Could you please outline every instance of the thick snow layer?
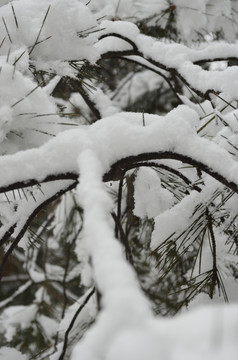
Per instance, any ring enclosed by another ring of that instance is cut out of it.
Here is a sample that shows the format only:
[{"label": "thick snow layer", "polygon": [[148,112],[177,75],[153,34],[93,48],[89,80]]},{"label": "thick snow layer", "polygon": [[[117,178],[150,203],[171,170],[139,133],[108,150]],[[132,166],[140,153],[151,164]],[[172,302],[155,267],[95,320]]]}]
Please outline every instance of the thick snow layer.
[{"label": "thick snow layer", "polygon": [[[142,114],[132,113],[126,113],[116,114],[103,119],[88,127],[82,126],[75,129],[63,132],[38,149],[33,149],[6,156],[0,158],[0,166],[2,170],[2,175],[0,179],[0,186],[6,186],[15,182],[33,179],[40,181],[52,174],[73,173],[77,174],[77,155],[88,149],[92,149],[98,154],[105,173],[109,170],[111,165],[122,158],[143,153],[168,151],[186,156],[202,163],[228,180],[237,184],[238,165],[229,153],[216,144],[197,135],[194,127],[198,119],[197,113],[185,106],[179,106],[163,118],[156,115],[144,114],[145,127],[143,124]],[[120,145],[123,139],[123,147]]]},{"label": "thick snow layer", "polygon": [[[12,153],[24,149],[38,146],[47,141],[58,132],[61,128],[58,124],[61,120],[57,114],[57,110],[53,100],[47,94],[42,87],[39,86],[28,77],[24,75],[12,65],[5,63],[1,65],[1,71],[0,80],[1,84],[0,91],[0,130],[1,154]],[[52,124],[52,113],[54,120]]]},{"label": "thick snow layer", "polygon": [[[199,360],[202,358],[212,360],[236,360],[238,348],[237,342],[238,328],[238,304],[234,305],[223,305],[211,306],[207,305],[179,316],[172,319],[166,319],[160,318],[142,323],[137,327],[128,328],[118,332],[113,340],[109,339],[107,351],[97,356],[90,355],[93,351],[95,344],[91,344],[91,348],[89,348],[82,353],[81,348],[76,346],[72,356],[71,360],[75,360],[84,355],[84,359],[97,360],[104,358],[107,360],[118,360],[122,359],[127,360],[142,360],[146,359],[151,360],[163,359],[176,360],[182,360],[186,359]],[[101,331],[105,330],[102,326]]]},{"label": "thick snow layer", "polygon": [[27,360],[26,356],[21,353],[18,351],[12,348],[8,347],[1,347],[0,350],[0,360]]},{"label": "thick snow layer", "polygon": [[159,214],[163,212],[173,205],[173,195],[167,190],[162,188],[160,178],[156,175],[155,171],[149,168],[140,168],[136,176],[135,185],[135,195],[134,193],[135,201],[135,206],[133,211],[135,215],[141,218],[155,218]]},{"label": "thick snow layer", "polygon": [[95,35],[89,35],[91,29],[95,30],[97,23],[95,17],[91,13],[88,7],[76,0],[70,0],[66,2],[63,0],[44,0],[40,1],[34,0],[23,0],[19,1],[12,1],[18,25],[16,25],[12,9],[10,4],[0,7],[0,15],[4,20],[9,31],[10,39],[7,35],[3,20],[0,24],[0,33],[6,35],[6,39],[2,45],[1,52],[7,54],[10,47],[12,51],[24,46],[29,52],[34,59],[39,58],[46,60],[73,60],[86,59],[93,62],[97,61],[98,55],[92,45],[95,39]]},{"label": "thick snow layer", "polygon": [[[220,42],[196,48],[190,48],[182,44],[171,44],[163,42],[141,34],[135,24],[124,21],[104,21],[101,23],[102,35],[111,34],[115,33],[123,36],[133,42],[143,57],[149,61],[151,60],[156,62],[161,66],[169,69],[171,68],[176,69],[179,74],[194,88],[204,93],[208,90],[212,90],[226,93],[230,100],[237,98],[237,83],[234,79],[238,77],[238,67],[234,66],[230,68],[227,68],[222,71],[207,71],[203,69],[198,65],[194,64],[194,62],[206,60],[210,60],[222,58],[238,57],[238,47],[234,44],[229,44]],[[95,46],[98,51],[101,55],[110,51],[132,50],[132,45],[125,40],[124,43],[125,49],[123,49],[121,40],[112,36],[101,39]]]},{"label": "thick snow layer", "polygon": [[91,91],[90,96],[91,100],[95,103],[97,109],[99,110],[101,117],[106,117],[114,114],[119,112],[119,109],[115,106],[113,104],[110,99],[101,89],[97,89],[96,91]]},{"label": "thick snow layer", "polygon": [[[114,205],[102,180],[103,176],[115,162],[127,157],[150,152],[178,154],[202,163],[207,167],[238,186],[238,165],[223,137],[228,136],[236,144],[229,126],[236,132],[237,124],[235,113],[223,116],[229,127],[215,134],[214,142],[197,134],[200,111],[196,105],[191,111],[191,103],[184,95],[183,100],[188,106],[180,106],[164,117],[148,114],[120,113],[107,96],[100,89],[89,95],[103,118],[91,126],[78,126],[75,130],[65,131],[46,143],[49,137],[54,137],[59,129],[51,123],[60,123],[56,107],[49,95],[63,75],[74,77],[75,73],[69,65],[70,60],[95,63],[106,52],[133,50],[142,63],[156,70],[156,64],[165,71],[173,69],[195,89],[204,93],[210,89],[220,92],[229,100],[237,98],[237,87],[238,67],[212,66],[208,72],[199,65],[199,61],[238,57],[237,45],[218,43],[192,48],[179,44],[170,44],[142,35],[137,26],[128,21],[103,21],[99,30],[97,17],[99,13],[115,20],[130,14],[139,18],[161,12],[165,21],[174,10],[181,37],[189,41],[203,28],[233,33],[237,31],[236,22],[231,27],[231,0],[217,0],[213,7],[210,21],[206,13],[211,4],[211,0],[198,0],[193,6],[189,0],[174,0],[172,6],[166,1],[127,0],[97,1],[59,0],[20,0],[11,2],[4,0],[0,7],[0,32],[5,40],[1,43],[0,64],[0,115],[1,169],[0,188],[34,179],[40,182],[49,176],[70,173],[80,178],[77,190],[78,202],[84,210],[84,243],[76,247],[77,256],[82,262],[90,257],[92,269],[87,269],[83,275],[83,283],[91,285],[91,271],[102,297],[101,303],[102,309],[96,322],[73,351],[72,360],[129,360],[186,359],[233,360],[237,359],[238,305],[209,308],[205,307],[172,320],[155,319],[148,303],[138,284],[135,274],[125,259],[122,247],[114,235],[111,213]],[[138,172],[135,184],[135,214],[140,217],[155,218],[155,228],[151,246],[156,247],[172,230],[179,231],[181,222],[190,224],[192,211],[198,200],[204,202],[218,182],[204,177],[207,187],[200,194],[193,192],[175,206],[173,196],[163,187],[157,175],[150,169],[142,169]],[[56,332],[56,322],[38,313],[38,305],[43,299],[43,288],[39,288],[32,306],[13,306],[3,311],[0,320],[0,330],[7,341],[11,341],[18,331],[25,331],[36,319],[45,330],[46,335],[52,337]],[[1,234],[16,224],[13,236],[17,237],[36,207],[59,192],[65,190],[73,181],[51,183],[43,186],[44,194],[38,195],[36,202],[23,200],[1,208],[1,219],[8,220],[1,228]],[[233,298],[237,300],[237,288],[231,286],[229,267],[232,263],[230,258],[226,258],[227,248],[219,242],[217,246],[217,265]],[[30,75],[29,66],[59,75],[44,88],[34,82]],[[45,273],[38,271],[34,256],[28,270],[32,282],[44,281]],[[60,280],[65,272],[60,266],[47,264],[45,268],[51,280]],[[6,347],[0,349],[0,359],[26,359],[19,352]],[[201,264],[203,272],[211,268],[211,252],[206,242],[203,251],[204,255]],[[76,302],[70,309],[59,327],[60,331],[67,327],[77,306]],[[91,305],[80,314],[80,322],[89,314],[89,321],[95,317],[95,304]],[[27,282],[5,301],[11,301],[30,286],[31,282]],[[126,39],[108,36],[97,43],[99,34],[108,35],[115,33]],[[78,269],[72,269],[66,280],[73,279]],[[78,95],[72,95],[76,105],[82,102]],[[215,116],[223,117],[222,111],[214,111]],[[151,82],[149,90],[158,85]],[[195,263],[194,273],[199,272]],[[44,126],[49,124],[46,134]],[[25,247],[24,238],[20,246]],[[1,302],[0,306],[5,306],[7,302]],[[89,8],[98,13],[93,15]],[[210,109],[208,103],[203,108]]]},{"label": "thick snow layer", "polygon": [[124,329],[138,327],[148,319],[152,319],[152,315],[148,304],[137,283],[135,275],[132,269],[124,259],[121,246],[114,236],[114,231],[109,220],[113,203],[108,194],[102,181],[103,169],[96,153],[90,150],[83,151],[78,159],[79,170],[81,174],[80,183],[78,190],[78,200],[84,209],[84,234],[90,254],[91,254],[96,284],[99,290],[103,294],[102,301],[102,309],[97,320],[95,327],[89,330],[86,337],[76,346],[72,359],[76,359],[81,356],[84,360],[105,358],[104,357],[108,347],[108,342],[112,342],[117,334]]}]

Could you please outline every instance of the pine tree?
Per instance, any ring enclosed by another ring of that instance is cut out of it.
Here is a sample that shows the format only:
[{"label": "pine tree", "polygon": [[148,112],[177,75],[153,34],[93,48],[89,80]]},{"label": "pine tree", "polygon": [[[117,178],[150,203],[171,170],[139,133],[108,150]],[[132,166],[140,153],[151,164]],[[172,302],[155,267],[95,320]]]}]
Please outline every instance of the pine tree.
[{"label": "pine tree", "polygon": [[[198,303],[236,301],[238,292],[237,283],[237,149],[237,46],[236,42],[238,5],[236,1],[200,1],[190,5],[190,1],[110,1],[44,0],[5,1],[0,7],[2,17],[0,47],[0,109],[1,173],[0,252],[1,256],[0,321],[0,359],[13,357],[17,349],[31,359],[75,359],[81,356],[87,359],[115,359],[117,335],[138,327],[152,334],[147,322],[157,315],[173,315]],[[148,349],[147,359],[153,359],[153,346],[143,338]],[[138,343],[131,352],[137,360],[140,355]],[[122,351],[119,358],[127,358]]]}]

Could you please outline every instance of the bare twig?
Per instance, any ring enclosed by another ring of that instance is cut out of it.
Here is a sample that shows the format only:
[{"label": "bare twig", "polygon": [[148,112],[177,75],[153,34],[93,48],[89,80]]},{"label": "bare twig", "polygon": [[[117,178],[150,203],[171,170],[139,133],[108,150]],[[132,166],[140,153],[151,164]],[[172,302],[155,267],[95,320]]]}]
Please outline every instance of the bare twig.
[{"label": "bare twig", "polygon": [[57,359],[59,360],[63,360],[67,349],[69,337],[70,331],[71,331],[78,316],[83,309],[86,305],[94,293],[95,291],[95,286],[88,294],[85,299],[83,303],[81,304],[76,312],[73,317],[65,333],[63,345],[63,348],[59,358]]}]

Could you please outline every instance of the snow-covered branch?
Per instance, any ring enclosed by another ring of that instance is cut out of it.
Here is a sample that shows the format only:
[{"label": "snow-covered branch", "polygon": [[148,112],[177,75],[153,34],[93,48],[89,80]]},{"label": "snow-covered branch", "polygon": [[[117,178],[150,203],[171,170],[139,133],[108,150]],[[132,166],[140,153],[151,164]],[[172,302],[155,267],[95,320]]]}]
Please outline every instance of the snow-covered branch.
[{"label": "snow-covered branch", "polygon": [[197,301],[237,300],[238,176],[238,47],[236,42],[238,5],[237,0],[200,0],[192,3],[188,0],[102,0],[98,1],[78,0],[3,0],[0,6],[0,141],[0,276],[5,275],[0,291],[0,359],[27,359],[13,347],[25,351],[26,355],[37,360],[81,359],[86,360],[139,360],[199,358],[220,359],[237,359],[237,307],[209,308],[175,320],[157,319],[154,314],[173,315],[182,308],[195,306]]},{"label": "snow-covered branch", "polygon": [[105,21],[101,25],[103,34],[96,47],[102,58],[121,57],[128,57],[140,62],[141,57],[145,63],[154,65],[156,67],[167,71],[176,76],[186,84],[196,93],[206,99],[210,91],[228,93],[230,101],[237,98],[237,93],[234,87],[232,79],[238,76],[238,67],[227,68],[221,72],[217,71],[208,72],[199,65],[205,62],[237,60],[238,56],[237,46],[234,44],[228,44],[220,43],[207,45],[205,48],[190,48],[182,44],[168,44],[146,36],[140,33],[138,28],[134,24],[122,21],[113,22]]},{"label": "snow-covered branch", "polygon": [[[28,150],[12,155],[6,155],[0,159],[0,166],[3,175],[0,180],[0,192],[43,182],[66,179],[76,180],[77,176],[77,156],[86,149],[96,149],[100,156],[104,169],[104,181],[120,180],[122,171],[136,162],[165,159],[174,159],[194,166],[206,172],[228,187],[237,192],[237,181],[238,165],[229,153],[216,144],[197,135],[193,127],[198,120],[196,113],[185,106],[180,106],[164,117],[153,115],[145,114],[145,127],[140,114],[124,113],[105,118],[90,126],[62,133],[39,148]],[[119,147],[122,140],[124,144],[123,148]]]},{"label": "snow-covered branch", "polygon": [[10,246],[6,249],[5,253],[0,265],[0,279],[2,278],[4,270],[5,265],[9,257],[12,253],[23,237],[28,227],[31,223],[34,218],[40,211],[43,208],[48,204],[57,199],[61,196],[68,191],[72,189],[76,186],[77,182],[62,181],[57,183],[47,184],[48,186],[44,187],[42,193],[38,193],[37,200],[35,198],[22,201],[17,210],[12,215],[10,221],[6,225],[1,227],[0,234],[1,239],[0,242],[0,246],[3,246],[9,239],[11,236],[11,242]]}]

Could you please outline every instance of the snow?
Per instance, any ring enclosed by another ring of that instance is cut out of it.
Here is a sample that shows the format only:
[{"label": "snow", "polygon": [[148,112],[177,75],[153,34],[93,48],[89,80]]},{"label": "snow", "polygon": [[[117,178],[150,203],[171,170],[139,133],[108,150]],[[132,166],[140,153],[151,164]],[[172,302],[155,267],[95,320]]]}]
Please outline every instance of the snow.
[{"label": "snow", "polygon": [[[79,203],[84,207],[84,235],[87,245],[92,257],[92,262],[96,284],[99,290],[103,294],[102,301],[102,310],[99,315],[96,325],[88,331],[87,336],[74,348],[72,359],[76,359],[82,356],[85,360],[101,358],[107,349],[108,345],[120,331],[129,327],[135,328],[143,324],[145,320],[151,318],[151,312],[146,299],[144,297],[135,279],[135,275],[128,263],[123,260],[123,255],[121,246],[118,241],[114,238],[114,232],[110,222],[110,211],[113,205],[111,200],[107,193],[104,185],[101,179],[103,174],[101,164],[96,154],[89,150],[82,152],[78,159],[79,169],[81,174],[80,183],[78,189]],[[92,221],[93,221],[95,226],[91,227]],[[136,302],[137,306],[133,306]]]},{"label": "snow", "polygon": [[[29,53],[33,59],[56,60],[62,60],[85,59],[94,62],[98,59],[98,55],[92,45],[95,40],[95,34],[87,36],[89,29],[97,27],[97,23],[95,18],[87,7],[76,0],[69,0],[66,5],[65,0],[44,0],[42,1],[32,0],[11,1],[14,8],[18,23],[18,27],[16,26],[11,6],[8,4],[0,8],[0,13],[11,32],[10,36],[12,41],[8,37],[2,46],[1,52],[8,53],[9,48],[13,51],[23,46],[28,49]],[[2,21],[0,27],[0,32],[6,35],[6,30]],[[41,43],[34,46],[36,40]],[[46,15],[45,23],[43,22]]]},{"label": "snow", "polygon": [[[143,126],[142,114],[132,113],[121,113],[103,119],[89,127],[83,126],[61,133],[38,149],[31,149],[12,155],[6,155],[0,159],[0,165],[3,171],[0,181],[0,186],[6,186],[18,181],[25,181],[29,179],[35,179],[40,181],[52,174],[77,173],[77,156],[86,149],[93,148],[100,158],[105,172],[109,170],[112,164],[119,160],[128,156],[144,153],[168,151],[186,156],[202,163],[215,172],[221,174],[224,178],[237,184],[238,165],[226,151],[208,140],[197,135],[194,128],[198,118],[197,113],[185,106],[179,106],[163,118],[156,115],[145,114],[146,126]],[[36,161],[38,165],[36,169],[34,165]],[[123,138],[123,147],[120,145]]]},{"label": "snow", "polygon": [[[151,70],[146,70],[137,72],[131,74],[119,84],[117,90],[113,95],[113,99],[116,104],[121,108],[125,108],[136,101],[137,99],[141,97],[148,92],[155,90],[161,86],[164,86],[163,79],[158,75],[157,77]],[[140,63],[144,63],[141,60]],[[153,68],[153,66],[150,67]]]},{"label": "snow", "polygon": [[102,28],[101,35],[104,35],[110,33],[114,33],[131,40],[134,40],[139,34],[140,33],[138,27],[134,24],[130,22],[124,21],[114,21],[116,22],[105,20],[100,24],[101,30]]},{"label": "snow", "polygon": [[133,211],[135,215],[141,218],[154,218],[158,215],[166,210],[172,206],[174,201],[173,196],[169,191],[161,187],[161,182],[153,169],[147,168],[140,168],[136,176],[135,185],[135,195],[134,193],[135,201],[135,206]]},{"label": "snow", "polygon": [[[34,146],[38,146],[47,141],[51,135],[57,133],[60,129],[59,124],[57,127],[57,124],[60,120],[59,116],[54,116],[55,124],[47,125],[47,130],[44,126],[53,118],[48,115],[41,117],[36,117],[41,114],[54,114],[57,112],[55,104],[53,102],[41,87],[38,87],[29,77],[25,76],[19,71],[15,69],[13,65],[3,64],[1,68],[1,72],[0,79],[1,83],[0,92],[0,102],[1,128],[0,134],[1,146],[1,154],[11,153]],[[42,132],[44,128],[44,133]]]},{"label": "snow", "polygon": [[91,90],[90,96],[91,100],[95,103],[96,107],[99,111],[102,118],[105,117],[115,114],[119,112],[119,109],[114,105],[110,99],[101,89],[97,89],[96,91]]},{"label": "snow", "polygon": [[44,315],[42,315],[38,316],[38,319],[37,319],[40,325],[44,330],[45,331],[45,335],[49,338],[53,338],[57,332],[58,328],[58,324],[57,321],[51,318]]},{"label": "snow", "polygon": [[[85,307],[84,306],[82,310],[78,316],[74,324],[74,326],[72,330],[73,334],[79,338],[83,335],[83,333],[85,325],[95,320],[97,313],[97,306],[95,296],[92,296]],[[86,298],[92,290],[91,287],[86,293],[73,304],[67,308],[64,318],[61,321],[58,328],[59,333],[62,339],[64,335],[67,328],[68,329],[71,322],[76,312],[81,305],[82,305]]]},{"label": "snow", "polygon": [[225,37],[229,41],[234,41],[237,30],[237,23],[234,18],[234,14],[233,9],[236,10],[236,1],[225,0],[217,0],[216,2],[208,0],[198,0],[191,4],[191,0],[175,0],[171,3],[165,0],[119,0],[110,0],[100,0],[100,3],[92,0],[89,4],[89,8],[98,15],[98,18],[102,18],[110,20],[128,20],[133,22],[145,20],[147,24],[160,26],[163,30],[166,26],[170,15],[173,13],[176,26],[180,38],[185,42],[190,43],[199,40],[199,34],[205,35],[213,32],[222,31]]},{"label": "snow", "polygon": [[[145,114],[145,127],[140,114],[132,114],[122,113],[103,119],[89,127],[84,126],[74,130],[66,131],[39,148],[4,156],[0,160],[0,166],[4,166],[5,161],[8,170],[1,178],[2,185],[6,185],[10,181],[19,181],[32,177],[39,180],[52,173],[71,171],[77,174],[77,165],[80,173],[79,200],[85,211],[84,232],[88,250],[92,257],[94,277],[99,290],[104,294],[103,301],[103,310],[100,314],[96,324],[88,333],[86,337],[76,346],[72,356],[73,360],[80,356],[86,359],[96,359],[105,353],[108,359],[115,359],[118,347],[126,350],[119,354],[126,358],[133,356],[140,358],[143,354],[142,350],[137,353],[137,349],[132,345],[140,340],[152,360],[158,353],[165,354],[169,351],[167,347],[161,349],[153,339],[158,334],[149,328],[152,317],[150,309],[141,292],[137,287],[134,275],[128,264],[122,261],[123,255],[119,243],[114,239],[113,230],[108,220],[113,205],[101,180],[104,173],[117,160],[128,155],[154,151],[176,151],[193,157],[205,163],[228,178],[236,181],[237,166],[235,162],[227,152],[214,143],[200,137],[195,133],[198,119],[197,113],[185,106],[181,106],[164,117]],[[164,217],[166,213],[165,203],[169,201],[172,206],[172,199],[166,190],[162,189],[158,180],[155,189],[160,200],[155,209],[146,208],[147,204],[145,198],[136,203],[135,213],[141,216],[154,216],[161,212]],[[188,202],[193,206],[192,200],[188,197],[176,207],[185,210],[184,203]],[[141,171],[142,177],[140,181],[147,179],[148,170]],[[172,230],[166,221],[162,221],[166,229]],[[7,336],[10,340],[14,333],[9,333],[9,324]],[[181,356],[187,356],[183,349],[179,349]],[[229,170],[233,166],[235,170],[234,174],[229,174]],[[38,164],[37,172],[33,165],[36,160]],[[149,169],[149,174],[153,181],[154,176]],[[191,212],[187,206],[186,210],[190,217]],[[198,195],[192,191],[191,198]],[[179,212],[184,221],[184,212]],[[122,137],[124,145],[123,150],[121,146]],[[124,346],[129,342],[132,346]],[[221,157],[216,160],[219,152]],[[224,162],[220,163],[223,157]]]},{"label": "snow", "polygon": [[21,353],[17,350],[9,347],[1,347],[0,350],[0,360],[27,360],[26,356]]},{"label": "snow", "polygon": [[[77,74],[70,65],[70,61],[76,61],[79,67],[87,61],[94,65],[108,51],[139,50],[129,59],[138,61],[154,70],[162,68],[163,75],[172,69],[194,89],[203,93],[212,89],[230,102],[237,98],[238,66],[227,67],[227,62],[210,66],[209,71],[199,66],[199,61],[238,57],[237,44],[216,43],[189,46],[161,41],[142,34],[133,22],[120,20],[130,12],[136,18],[174,12],[180,36],[190,43],[204,27],[232,34],[237,32],[236,24],[231,25],[231,1],[216,0],[210,19],[205,15],[212,2],[199,0],[194,4],[187,0],[174,0],[172,7],[165,1],[130,0],[90,2],[55,0],[2,1],[0,8],[0,33],[6,37],[0,49],[0,136],[1,148],[0,167],[1,171],[0,188],[31,180],[42,182],[49,176],[70,174],[71,180],[42,184],[43,194],[33,188],[37,200],[11,200],[11,206],[1,206],[1,219],[5,222],[0,231],[3,235],[14,225],[12,240],[18,236],[38,206],[75,183],[75,178],[80,177],[76,192],[77,201],[84,211],[83,233],[77,238],[75,252],[81,264],[68,273],[67,280],[74,278],[83,268],[82,283],[87,286],[95,286],[102,296],[100,312],[95,323],[75,347],[71,359],[97,360],[146,359],[184,360],[189,359],[237,359],[238,314],[236,281],[231,281],[233,263],[237,261],[237,257],[227,256],[229,244],[224,244],[222,234],[216,229],[217,249],[217,265],[233,304],[229,306],[207,306],[171,319],[154,318],[150,305],[139,285],[134,270],[126,261],[122,246],[115,237],[111,213],[115,206],[102,178],[118,160],[142,154],[158,153],[158,158],[181,156],[191,164],[200,161],[211,175],[217,174],[237,191],[238,187],[238,170],[237,157],[228,152],[237,144],[237,110],[223,114],[222,107],[213,111],[212,105],[221,103],[205,101],[199,108],[184,95],[180,96],[185,105],[179,106],[164,116],[145,114],[120,112],[120,102],[126,104],[122,96],[117,103],[110,100],[110,93],[101,89],[92,90],[89,96],[99,111],[102,118],[90,126],[80,125],[71,130],[62,131],[56,102],[49,96],[63,76],[74,78]],[[201,192],[193,190],[178,203],[154,170],[142,167],[136,174],[134,215],[155,220],[151,246],[153,250],[174,232],[182,232],[184,226],[190,226],[195,217],[194,208],[202,202],[206,204],[215,188],[222,191],[224,186],[206,174],[201,180],[205,185]],[[0,318],[0,331],[7,341],[12,341],[17,332],[26,330],[36,318],[49,338],[57,332],[57,322],[46,316],[38,313],[44,294],[43,286],[36,292],[33,304],[28,306],[11,306],[4,310]],[[47,276],[37,268],[36,255],[33,255],[28,271],[32,281],[24,284],[11,296],[0,304],[3,307],[23,292],[34,282],[43,282]],[[146,71],[135,76],[134,88],[142,87],[136,92],[132,89],[133,99],[157,87],[161,83]],[[56,211],[53,234],[57,239],[65,223],[62,207],[67,207],[67,213],[73,206],[73,199],[66,196]],[[83,335],[82,322],[91,321],[96,317],[95,298],[83,309],[73,333],[79,336]],[[211,250],[207,241],[203,246],[202,264],[195,263],[194,274],[210,270],[213,264]],[[28,67],[49,71],[52,79],[43,87],[37,83]],[[46,263],[45,270],[50,280],[60,280],[64,274],[64,269],[58,265]],[[214,116],[216,120],[220,117],[229,126],[225,127],[210,125],[208,135],[213,135],[211,139],[199,129]],[[76,301],[68,310],[59,327],[60,336],[68,326],[78,306]],[[6,347],[0,349],[0,359],[26,359],[16,350]],[[81,107],[83,97],[74,93],[70,98],[71,106]],[[237,196],[225,205],[232,208],[235,216]],[[26,237],[18,244],[26,251]],[[97,19],[99,14],[115,21]],[[151,83],[146,88],[142,85],[145,79]],[[81,218],[77,218],[77,227],[81,227]],[[126,39],[111,36],[112,32]],[[83,303],[87,293],[78,302]],[[120,175],[109,180],[119,180]],[[233,143],[225,142],[225,136]],[[58,353],[62,348],[62,342],[58,347]],[[98,40],[101,34],[107,36]],[[18,21],[14,17],[12,5]]]},{"label": "snow", "polygon": [[[151,245],[152,249],[154,249],[161,244],[162,241],[166,239],[172,234],[176,232],[182,233],[184,228],[185,223],[185,228],[192,224],[199,215],[200,213],[194,214],[194,210],[197,205],[208,202],[212,190],[219,189],[222,185],[218,183],[213,179],[209,177],[205,177],[206,186],[201,192],[193,191],[170,209],[162,213],[155,217],[155,225],[154,230],[152,236],[152,241]],[[191,243],[193,239],[191,236]]]},{"label": "snow", "polygon": [[[219,42],[220,43],[210,44],[205,47],[197,48],[190,48],[182,44],[169,44],[144,35],[140,34],[138,28],[134,24],[124,21],[117,21],[115,22],[106,20],[101,23],[102,34],[109,35],[112,33],[120,34],[131,40],[149,63],[151,59],[163,67],[176,69],[179,74],[194,88],[204,93],[208,90],[213,90],[219,92],[225,92],[228,97],[229,101],[237,97],[237,85],[234,80],[238,75],[238,71],[237,67],[226,68],[222,71],[218,71],[208,72],[193,62],[219,58],[237,57],[238,50],[236,45]],[[101,54],[107,53],[110,49],[114,51],[120,50],[131,50],[131,44],[125,42],[123,49],[122,45],[123,43],[114,37],[110,36],[100,40],[95,46],[98,52]],[[194,24],[193,18],[188,19]]]},{"label": "snow", "polygon": [[[2,204],[2,212],[6,208],[7,211],[6,214],[2,213],[5,218],[4,224],[0,230],[0,235],[3,236],[11,227],[15,225],[15,228],[12,236],[17,237],[21,231],[23,226],[30,216],[35,210],[38,206],[54,196],[57,192],[69,186],[69,181],[60,181],[56,183],[51,183],[44,186],[44,184],[41,185],[41,190],[35,188],[35,198],[33,198],[29,192],[25,189],[26,198],[19,199],[19,205],[17,201],[14,201],[13,208],[9,210],[9,204],[5,208]],[[31,277],[36,281],[44,281],[44,274],[40,274],[37,272],[31,272]],[[25,250],[27,248],[24,237],[21,240],[19,245]],[[17,210],[14,210],[14,205],[17,205]]]},{"label": "snow", "polygon": [[[174,360],[190,359],[197,360],[203,358],[211,360],[224,359],[235,360],[237,357],[237,344],[236,340],[238,333],[238,307],[236,303],[235,305],[209,305],[198,308],[191,312],[178,316],[173,319],[167,319],[161,318],[143,323],[138,328],[132,329],[126,329],[118,334],[112,342],[109,341],[109,347],[107,352],[103,355],[106,360],[117,360],[122,359],[129,360],[133,359],[142,360],[146,359],[155,360],[159,358]],[[74,351],[71,360],[77,360],[82,354],[77,346]],[[95,357],[89,357],[85,350],[83,354],[86,359],[101,359],[100,355]]]},{"label": "snow", "polygon": [[158,1],[156,0],[152,0],[149,2],[146,0],[137,0],[139,1],[134,1],[137,11],[136,15],[140,18],[142,19],[148,17],[149,17],[155,14],[159,14],[164,11],[166,11],[168,8],[168,2],[165,0]]},{"label": "snow", "polygon": [[7,307],[2,313],[0,317],[1,330],[0,330],[2,334],[9,343],[12,340],[15,335],[17,330],[16,326],[20,327],[21,331],[29,327],[29,325],[34,319],[36,315],[37,311],[37,306],[34,304],[26,306],[22,305]]},{"label": "snow", "polygon": [[126,17],[128,16],[128,10],[130,12],[129,13],[135,15],[134,11],[134,7],[133,4],[134,0],[122,0],[119,2],[116,0],[101,0],[100,2],[96,1],[91,1],[89,4],[89,8],[95,13],[97,13],[98,18],[104,17],[111,19],[116,19]]},{"label": "snow", "polygon": [[206,4],[203,0],[199,0],[191,4],[191,1],[187,0],[174,0],[173,3],[176,6],[177,22],[178,29],[181,31],[182,35],[186,40],[190,40],[194,38],[197,32],[199,32],[201,28],[206,28],[207,23],[206,12]]}]

